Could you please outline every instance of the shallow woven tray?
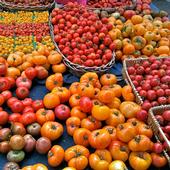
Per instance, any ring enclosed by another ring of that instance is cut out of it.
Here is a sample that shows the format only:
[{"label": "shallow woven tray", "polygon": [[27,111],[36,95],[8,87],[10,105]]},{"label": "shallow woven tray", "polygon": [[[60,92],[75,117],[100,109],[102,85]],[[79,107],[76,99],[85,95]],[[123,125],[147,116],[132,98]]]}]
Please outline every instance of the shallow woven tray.
[{"label": "shallow woven tray", "polygon": [[[160,134],[163,138],[165,142],[166,141],[168,145],[169,151],[170,149],[170,142],[165,135],[160,126],[154,115],[161,114],[164,112],[162,111],[169,110],[170,110],[170,105],[163,105],[161,106],[153,107],[149,110],[148,121],[149,126],[151,127],[158,142],[159,141],[160,143],[160,136],[159,138]],[[164,152],[164,154],[168,161],[170,167],[170,158],[167,152],[165,151],[167,150],[162,151]]]},{"label": "shallow woven tray", "polygon": [[[133,66],[135,64],[141,64],[141,61],[145,61],[149,59],[147,58],[139,58],[135,59],[125,59],[123,62],[123,68],[122,73],[123,77],[127,84],[128,84],[132,87],[136,100],[137,103],[141,105],[143,104],[143,99],[139,94],[134,85],[133,82],[132,82],[127,70],[127,69],[129,66]],[[157,57],[157,60],[163,59],[167,57]]]},{"label": "shallow woven tray", "polygon": [[54,40],[53,26],[51,22],[51,14],[49,17],[50,32],[52,39],[57,51],[62,55],[63,61],[65,65],[66,65],[71,73],[79,77],[86,72],[95,72],[100,75],[104,74],[107,71],[114,65],[115,61],[115,54],[113,51],[113,56],[110,62],[105,65],[104,65],[100,67],[87,67],[73,63],[67,59],[68,58],[64,56],[58,47],[57,43]]},{"label": "shallow woven tray", "polygon": [[136,0],[132,0],[132,5],[128,6],[117,7],[109,8],[94,8],[90,7],[87,5],[89,9],[94,10],[98,10],[110,12],[114,12],[118,10],[120,8],[126,10],[131,10],[135,9],[136,5]]},{"label": "shallow woven tray", "polygon": [[41,6],[29,6],[21,5],[17,5],[10,3],[5,2],[2,0],[0,0],[0,6],[5,9],[8,10],[16,10],[31,11],[38,11],[51,10],[55,5],[55,1],[49,5]]}]

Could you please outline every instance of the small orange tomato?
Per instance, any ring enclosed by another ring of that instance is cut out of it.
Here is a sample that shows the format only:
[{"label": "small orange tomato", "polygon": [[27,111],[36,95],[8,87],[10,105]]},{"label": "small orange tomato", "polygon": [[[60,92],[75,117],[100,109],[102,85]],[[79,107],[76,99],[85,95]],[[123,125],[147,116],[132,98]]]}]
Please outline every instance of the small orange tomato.
[{"label": "small orange tomato", "polygon": [[45,122],[50,121],[54,121],[55,119],[55,115],[53,111],[51,110],[47,110],[43,108],[39,109],[36,113],[36,117],[37,121],[40,125],[43,125]]},{"label": "small orange tomato", "polygon": [[132,91],[132,87],[129,85],[127,85],[123,87],[122,90],[122,95],[125,101],[134,101],[135,99],[135,97]]},{"label": "small orange tomato", "polygon": [[92,108],[92,116],[98,120],[101,121],[107,120],[109,117],[111,113],[111,110],[105,105],[94,105]]},{"label": "small orange tomato", "polygon": [[66,126],[67,132],[70,136],[74,136],[73,135],[75,131],[75,130],[79,128],[81,123],[80,119],[77,117],[71,117],[66,120]]},{"label": "small orange tomato", "polygon": [[134,138],[137,134],[137,131],[134,126],[130,123],[122,123],[124,124],[119,124],[117,127],[117,137],[120,141],[124,142],[128,142]]},{"label": "small orange tomato", "polygon": [[60,146],[58,145],[54,145],[50,150],[48,153],[48,164],[53,167],[56,167],[60,165],[64,159],[64,149]]},{"label": "small orange tomato", "polygon": [[114,109],[119,109],[121,102],[121,100],[119,98],[115,97],[111,103],[107,104],[109,107],[109,108],[113,109],[116,108]]},{"label": "small orange tomato", "polygon": [[111,91],[113,90],[108,89],[107,90],[103,90],[99,91],[98,96],[98,100],[102,102],[103,103],[107,104],[112,102],[115,96],[115,94]]},{"label": "small orange tomato", "polygon": [[48,60],[50,64],[55,65],[61,63],[62,60],[62,56],[56,51],[51,51],[49,56],[48,54]]},{"label": "small orange tomato", "polygon": [[106,121],[106,124],[109,125],[116,127],[118,127],[116,126],[125,122],[125,118],[123,114],[117,109],[111,109],[111,113],[109,117]]},{"label": "small orange tomato", "polygon": [[79,82],[76,82],[72,83],[69,89],[71,94],[78,94],[78,88],[80,83]]},{"label": "small orange tomato", "polygon": [[141,109],[141,106],[133,102],[129,101],[124,101],[126,102],[122,102],[120,106],[120,110],[123,115],[127,118],[132,118],[136,117],[137,111],[138,113]]},{"label": "small orange tomato", "polygon": [[80,83],[80,85],[78,87],[78,94],[82,95],[80,96],[85,96],[90,98],[94,98],[94,91],[95,93],[94,88],[90,83]]},{"label": "small orange tomato", "polygon": [[116,134],[116,128],[112,126],[104,126],[103,129],[106,129],[109,133],[111,137],[111,139],[112,141],[117,139]]},{"label": "small orange tomato", "polygon": [[115,140],[114,142],[113,140],[109,146],[109,150],[111,154],[113,159],[116,160],[122,160],[124,162],[127,160],[129,155],[130,151],[127,144],[123,143],[124,142],[117,141]]},{"label": "small orange tomato", "polygon": [[139,124],[137,128],[139,129],[137,130],[139,135],[144,135],[148,137],[148,138],[152,138],[153,134],[152,130],[148,125],[144,124],[140,123],[142,124]]},{"label": "small orange tomato", "polygon": [[68,162],[68,166],[71,167],[75,168],[77,170],[83,170],[87,167],[88,163],[88,159],[90,154],[89,150],[83,146],[79,145],[75,145],[73,146],[68,148],[65,152],[65,161]]},{"label": "small orange tomato", "polygon": [[65,87],[55,87],[52,91],[52,93],[57,94],[59,96],[60,100],[61,103],[65,103],[65,102],[69,101],[70,95],[70,91]]},{"label": "small orange tomato", "polygon": [[81,120],[87,117],[86,113],[82,112],[80,106],[76,106],[72,108],[71,111],[71,116],[73,116],[77,117]]},{"label": "small orange tomato", "polygon": [[54,108],[60,104],[60,99],[58,95],[53,93],[48,93],[44,96],[43,100],[44,106],[49,109],[50,109]]},{"label": "small orange tomato", "polygon": [[89,144],[89,136],[91,132],[87,129],[83,128],[80,128],[76,130],[75,131],[73,135],[73,139],[75,144],[80,145],[87,147]]},{"label": "small orange tomato", "polygon": [[56,73],[52,75],[47,78],[46,83],[46,88],[50,91],[51,91],[56,87],[61,87],[63,84],[63,77],[61,73]]},{"label": "small orange tomato", "polygon": [[153,166],[159,168],[164,167],[167,163],[167,158],[166,160],[165,156],[161,155],[163,154],[151,153],[152,163]]},{"label": "small orange tomato", "polygon": [[81,122],[81,127],[84,128],[85,128],[91,131],[98,129],[102,127],[102,123],[96,119],[92,116],[88,116],[88,117],[83,119]]},{"label": "small orange tomato", "polygon": [[105,149],[101,150],[97,150],[93,153],[90,155],[89,160],[90,167],[95,170],[108,170],[109,164],[111,163],[112,159],[111,155],[109,151]]},{"label": "small orange tomato", "polygon": [[107,86],[112,85],[117,83],[117,77],[113,74],[105,74],[101,76],[100,81],[103,86],[107,85],[109,85]]},{"label": "small orange tomato", "polygon": [[66,70],[66,66],[62,63],[56,65],[52,65],[52,69],[54,73],[64,73]]},{"label": "small orange tomato", "polygon": [[63,134],[63,130],[64,130],[62,125],[60,123],[51,121],[47,121],[49,122],[45,122],[41,128],[41,135],[44,137],[46,137],[52,141],[56,140],[57,139]]},{"label": "small orange tomato", "polygon": [[100,129],[92,131],[90,135],[89,136],[89,142],[92,147],[98,149],[105,149],[108,145],[109,147],[109,145],[111,141],[111,137],[109,133],[106,129]]},{"label": "small orange tomato", "polygon": [[143,135],[139,135],[135,136],[130,142],[129,140],[128,146],[131,151],[136,151],[134,152],[138,151],[136,152],[141,151],[147,151],[151,150],[151,141],[147,136]]},{"label": "small orange tomato", "polygon": [[79,94],[73,94],[69,99],[69,103],[71,107],[78,106],[79,106],[80,98],[81,98]]}]

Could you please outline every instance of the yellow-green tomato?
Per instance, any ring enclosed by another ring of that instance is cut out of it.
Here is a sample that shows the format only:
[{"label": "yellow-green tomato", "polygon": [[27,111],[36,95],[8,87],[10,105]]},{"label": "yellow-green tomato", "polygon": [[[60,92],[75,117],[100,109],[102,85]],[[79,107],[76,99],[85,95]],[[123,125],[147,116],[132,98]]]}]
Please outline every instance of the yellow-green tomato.
[{"label": "yellow-green tomato", "polygon": [[109,170],[128,170],[124,162],[119,160],[115,160],[117,161],[113,161],[109,166]]}]

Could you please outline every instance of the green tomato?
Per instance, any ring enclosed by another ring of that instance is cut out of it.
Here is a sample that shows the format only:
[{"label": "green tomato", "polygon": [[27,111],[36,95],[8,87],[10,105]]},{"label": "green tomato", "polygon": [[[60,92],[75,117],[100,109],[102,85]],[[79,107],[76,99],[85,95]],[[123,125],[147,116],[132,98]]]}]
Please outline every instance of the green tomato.
[{"label": "green tomato", "polygon": [[8,152],[7,157],[8,161],[15,162],[20,162],[24,159],[25,155],[24,151],[18,151],[10,150],[12,151]]}]

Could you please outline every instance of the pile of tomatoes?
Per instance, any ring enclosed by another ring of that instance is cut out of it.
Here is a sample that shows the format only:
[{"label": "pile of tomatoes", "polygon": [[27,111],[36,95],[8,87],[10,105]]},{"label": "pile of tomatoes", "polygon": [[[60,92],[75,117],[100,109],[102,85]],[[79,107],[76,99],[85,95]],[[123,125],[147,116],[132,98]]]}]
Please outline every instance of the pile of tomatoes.
[{"label": "pile of tomatoes", "polygon": [[[156,167],[162,167],[167,164],[167,160],[161,153],[157,143],[154,144],[152,140],[153,134],[152,129],[143,121],[138,120],[137,117],[141,110],[141,106],[135,103],[135,97],[130,86],[126,86],[122,87],[118,85],[116,76],[112,74],[105,74],[100,77],[94,72],[89,72],[82,75],[79,82],[73,82],[69,88],[63,87],[63,72],[55,71],[54,66],[60,65],[61,57],[56,51],[49,51],[47,47],[40,45],[39,49],[32,54],[32,60],[28,59],[30,63],[33,62],[31,67],[21,70],[22,74],[9,73],[9,68],[15,68],[22,64],[21,59],[25,58],[19,52],[8,57],[7,60],[1,58],[0,72],[1,76],[0,83],[0,103],[1,107],[0,116],[0,152],[6,154],[9,162],[4,167],[8,169],[12,167],[18,168],[18,163],[24,160],[26,153],[30,153],[35,150],[40,154],[47,154],[48,164],[52,167],[57,167],[65,160],[69,166],[66,169],[73,169],[82,170],[89,166],[94,170],[103,169],[113,170],[117,166],[121,166],[122,169],[127,167],[124,162],[129,161],[130,166],[134,169],[138,170],[139,168],[148,169],[152,164]],[[36,100],[29,99],[29,91],[32,85],[32,81],[36,78],[47,78],[45,85],[49,92],[42,99]],[[66,132],[73,137],[74,146],[69,147],[65,150],[60,145],[52,145],[64,134],[64,129],[63,124],[66,124]],[[42,76],[43,73],[42,68],[47,69],[43,62],[47,62],[51,63],[50,67],[53,67],[54,73],[48,77],[48,71]],[[24,167],[23,170],[43,168],[45,170],[48,168],[41,164],[37,164]],[[11,115],[3,109],[4,103],[12,111]],[[90,148],[94,149],[94,153],[90,153]],[[13,95],[12,91],[15,91],[15,98]],[[36,68],[41,66],[41,70]]]}]

